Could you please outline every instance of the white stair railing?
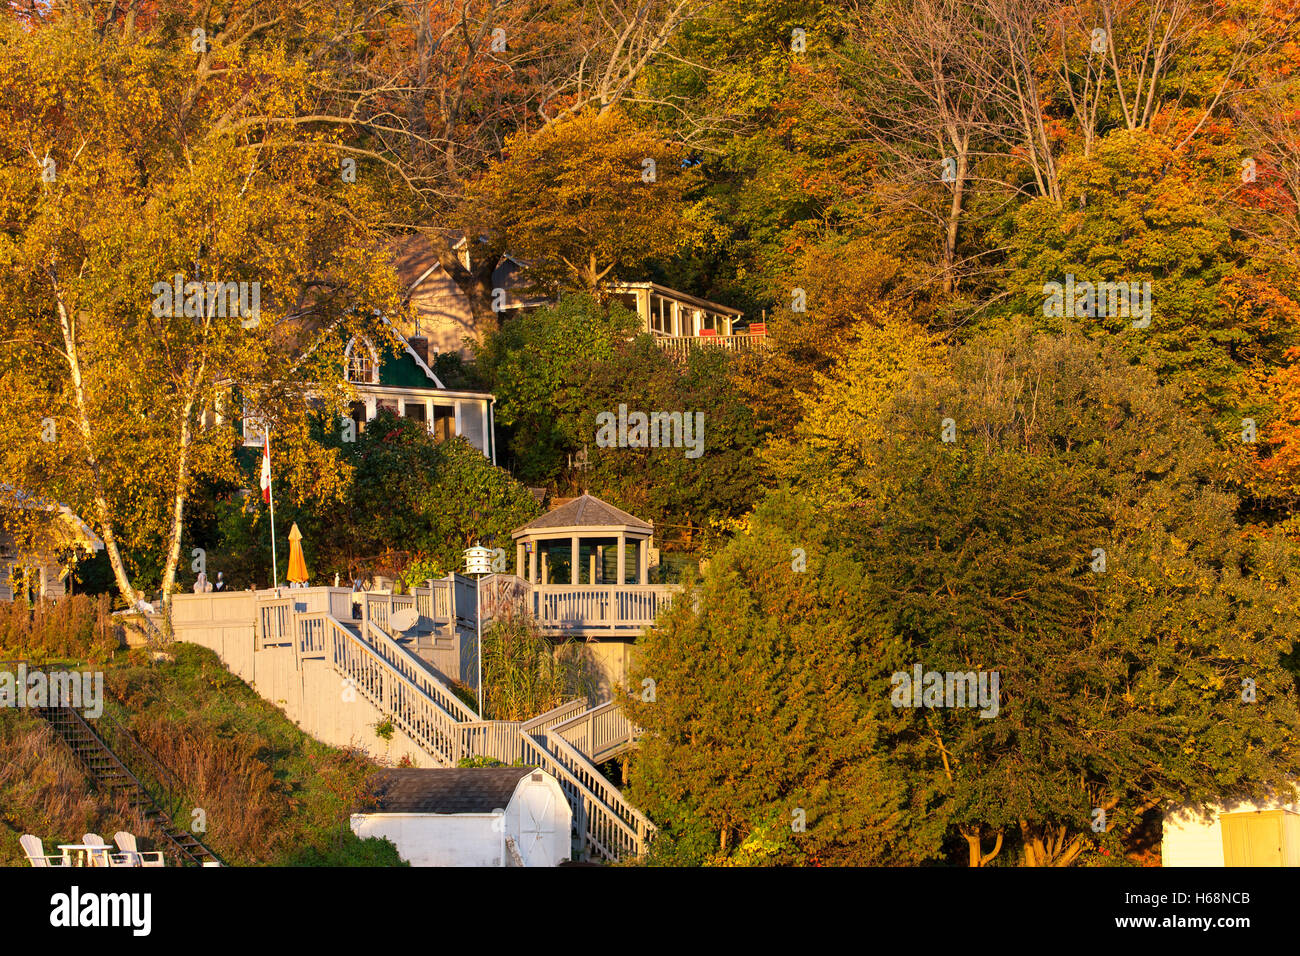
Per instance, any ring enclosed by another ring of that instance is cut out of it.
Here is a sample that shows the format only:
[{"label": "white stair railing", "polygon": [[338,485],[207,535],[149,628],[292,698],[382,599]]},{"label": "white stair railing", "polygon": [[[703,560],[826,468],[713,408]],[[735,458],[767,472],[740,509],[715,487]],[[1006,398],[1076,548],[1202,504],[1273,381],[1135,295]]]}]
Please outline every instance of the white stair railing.
[{"label": "white stair railing", "polygon": [[563,735],[573,735],[599,754],[622,734],[631,735],[631,726],[611,702],[588,710],[585,700],[569,701],[526,722],[483,721],[413,653],[393,640],[367,612],[361,626],[362,638],[326,612],[292,612],[292,620],[287,628],[298,659],[323,658],[398,728],[442,766],[455,766],[463,757],[481,755],[508,763],[523,762],[542,767],[558,779],[574,811],[574,830],[589,851],[609,861],[644,854],[656,828],[599,771],[586,754]]}]

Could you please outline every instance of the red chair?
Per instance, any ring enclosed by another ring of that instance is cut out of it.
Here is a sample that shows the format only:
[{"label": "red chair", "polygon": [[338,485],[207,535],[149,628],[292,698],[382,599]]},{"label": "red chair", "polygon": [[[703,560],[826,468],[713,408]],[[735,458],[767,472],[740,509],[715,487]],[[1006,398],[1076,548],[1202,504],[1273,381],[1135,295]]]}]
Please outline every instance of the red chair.
[{"label": "red chair", "polygon": [[716,329],[708,328],[704,328],[699,331],[699,337],[717,337],[718,333]]},{"label": "red chair", "polygon": [[751,323],[748,327],[749,334],[754,335],[765,336],[767,332],[766,324],[761,322],[759,323]]}]

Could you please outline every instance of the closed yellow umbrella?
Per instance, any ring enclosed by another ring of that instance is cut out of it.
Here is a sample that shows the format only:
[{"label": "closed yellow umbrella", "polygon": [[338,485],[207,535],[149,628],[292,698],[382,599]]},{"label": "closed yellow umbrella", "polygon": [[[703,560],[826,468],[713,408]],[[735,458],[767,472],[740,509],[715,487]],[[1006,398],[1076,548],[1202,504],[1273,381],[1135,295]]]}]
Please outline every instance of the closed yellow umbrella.
[{"label": "closed yellow umbrella", "polygon": [[308,579],[308,574],[301,542],[303,536],[294,522],[289,535],[290,543],[290,551],[287,576],[289,581],[293,583],[306,583]]}]

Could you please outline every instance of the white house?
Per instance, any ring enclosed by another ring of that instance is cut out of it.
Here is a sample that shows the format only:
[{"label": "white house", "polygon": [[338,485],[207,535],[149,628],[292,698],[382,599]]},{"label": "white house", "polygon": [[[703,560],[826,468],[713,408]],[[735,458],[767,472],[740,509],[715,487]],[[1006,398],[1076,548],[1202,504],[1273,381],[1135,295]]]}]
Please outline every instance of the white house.
[{"label": "white house", "polygon": [[27,535],[16,536],[0,514],[0,601],[11,601],[16,598],[57,600],[66,594],[66,583],[78,558],[103,550],[104,545],[97,535],[66,505],[33,497],[7,484],[0,484],[0,508],[26,512],[20,524],[27,524]]},{"label": "white house", "polygon": [[[437,442],[460,435],[495,464],[496,452],[494,437],[494,396],[489,393],[448,389],[429,365],[428,340],[421,337],[405,337],[385,316],[379,318],[381,329],[397,343],[399,351],[395,358],[385,343],[358,336],[349,342],[345,351],[346,377],[355,389],[358,399],[351,404],[348,415],[356,422],[358,434],[384,409],[397,416],[419,421]],[[264,440],[260,422],[255,415],[245,414],[243,421],[243,446],[260,449]]]},{"label": "white house", "polygon": [[495,767],[491,768],[400,769],[385,771],[380,778],[375,809],[351,815],[351,828],[359,838],[383,837],[393,842],[402,858],[413,866],[548,867],[570,860],[572,812],[555,777],[535,767]]},{"label": "white house", "polygon": [[1166,867],[1208,866],[1300,866],[1300,803],[1289,795],[1279,795],[1274,798],[1257,801],[1236,801],[1201,808],[1186,806],[1166,812],[1163,820],[1162,865]]}]

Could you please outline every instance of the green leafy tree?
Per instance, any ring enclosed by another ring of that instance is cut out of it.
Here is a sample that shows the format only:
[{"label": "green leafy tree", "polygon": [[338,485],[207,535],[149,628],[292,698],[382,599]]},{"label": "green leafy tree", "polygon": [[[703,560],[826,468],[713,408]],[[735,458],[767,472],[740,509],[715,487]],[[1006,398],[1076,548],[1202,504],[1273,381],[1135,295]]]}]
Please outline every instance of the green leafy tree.
[{"label": "green leafy tree", "polygon": [[[1284,542],[1247,535],[1236,521],[1237,499],[1211,480],[1212,445],[1149,371],[1130,366],[1117,346],[1091,344],[1081,334],[1045,338],[1015,331],[956,350],[951,377],[922,382],[893,400],[876,445],[844,477],[856,495],[798,504],[783,495],[758,510],[750,528],[708,565],[698,615],[685,602],[646,638],[638,679],[656,680],[656,702],[635,705],[636,718],[650,730],[637,785],[651,808],[688,807],[686,846],[714,841],[723,850],[757,833],[762,846],[789,805],[834,771],[806,769],[803,754],[837,753],[867,776],[842,809],[874,822],[869,846],[828,846],[831,832],[812,825],[783,839],[772,860],[789,863],[808,853],[852,860],[883,852],[895,862],[960,853],[975,866],[1015,845],[1030,865],[1066,865],[1093,849],[1120,850],[1150,810],[1172,803],[1255,796],[1290,785],[1299,763],[1295,682],[1280,661],[1296,639],[1294,554]],[[999,674],[996,716],[966,707],[890,707],[895,677],[920,663],[924,671]],[[755,781],[732,780],[736,767],[758,767]],[[815,647],[799,643],[805,626],[820,638]],[[1093,832],[1098,809],[1107,815],[1105,832]]]},{"label": "green leafy tree", "polygon": [[[761,438],[730,355],[717,349],[695,349],[685,367],[674,362],[645,335],[633,336],[638,320],[616,303],[606,312],[593,297],[573,295],[514,319],[488,340],[477,364],[498,399],[498,422],[507,427],[505,443],[517,475],[526,482],[547,484],[564,493],[591,491],[648,520],[669,525],[689,537],[721,521],[738,518],[751,508],[759,489],[759,464],[754,453]],[[632,411],[659,411],[704,417],[698,448],[599,447],[596,442],[602,413],[617,416],[620,404]],[[586,467],[576,463],[585,452]]]},{"label": "green leafy tree", "polygon": [[[421,423],[398,417],[384,409],[352,443],[340,444],[336,431],[328,439],[317,431],[317,440],[341,452],[350,476],[338,503],[324,508],[312,499],[309,490],[286,488],[286,501],[302,500],[277,508],[277,529],[282,537],[291,522],[299,523],[307,566],[319,583],[339,572],[346,581],[365,572],[386,574],[413,586],[463,567],[462,550],[476,543],[505,549],[508,561],[514,561],[510,531],[534,517],[540,509],[529,491],[460,437],[437,443]],[[266,519],[261,509],[248,514],[232,502],[222,507],[219,535],[209,556],[209,567],[236,570],[225,575],[232,584],[241,583],[244,573],[262,581],[270,576],[263,570],[268,553]],[[282,579],[288,564],[283,547],[280,554]]]}]

